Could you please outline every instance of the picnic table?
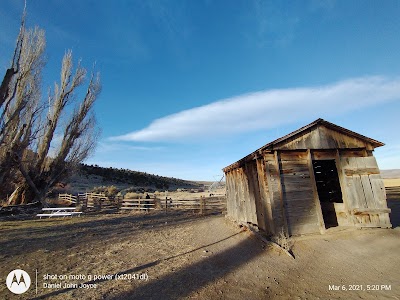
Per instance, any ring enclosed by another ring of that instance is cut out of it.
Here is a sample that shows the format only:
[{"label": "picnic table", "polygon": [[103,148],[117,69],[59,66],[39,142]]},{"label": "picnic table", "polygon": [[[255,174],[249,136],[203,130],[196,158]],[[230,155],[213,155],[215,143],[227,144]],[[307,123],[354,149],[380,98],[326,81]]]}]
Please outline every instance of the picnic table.
[{"label": "picnic table", "polygon": [[45,213],[37,214],[37,216],[41,218],[40,219],[43,217],[58,217],[75,216],[73,215],[79,216],[83,213],[75,211],[76,207],[58,207],[56,208],[44,208],[41,210]]}]

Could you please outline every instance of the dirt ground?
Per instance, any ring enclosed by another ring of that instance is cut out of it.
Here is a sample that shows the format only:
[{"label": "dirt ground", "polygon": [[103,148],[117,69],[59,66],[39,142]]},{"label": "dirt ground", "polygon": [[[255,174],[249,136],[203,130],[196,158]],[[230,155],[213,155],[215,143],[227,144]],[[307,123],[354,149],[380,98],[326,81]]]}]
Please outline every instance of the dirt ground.
[{"label": "dirt ground", "polygon": [[[81,217],[61,219],[38,219],[0,222],[0,277],[3,283],[0,287],[0,299],[400,299],[400,258],[399,189],[393,189],[388,196],[388,202],[394,213],[391,217],[395,229],[343,229],[329,230],[327,234],[294,238],[293,252],[296,259],[291,258],[275,247],[264,243],[249,232],[233,225],[222,215],[201,216],[192,213],[170,212],[167,216],[163,212],[143,213],[86,214]],[[28,271],[32,281],[30,289],[20,296],[14,295],[9,291],[4,283],[8,273],[18,268]],[[36,270],[37,274],[37,294],[36,289]]]}]

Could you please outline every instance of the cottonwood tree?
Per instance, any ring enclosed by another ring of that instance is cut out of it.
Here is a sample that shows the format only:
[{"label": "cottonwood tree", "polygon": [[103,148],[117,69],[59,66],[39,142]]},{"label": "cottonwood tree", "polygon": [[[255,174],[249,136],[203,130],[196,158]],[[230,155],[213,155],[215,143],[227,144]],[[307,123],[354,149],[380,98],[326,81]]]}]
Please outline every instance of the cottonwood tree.
[{"label": "cottonwood tree", "polygon": [[26,30],[23,18],[11,66],[6,72],[0,88],[0,186],[10,186],[14,189],[7,203],[12,204],[18,204],[39,201],[45,204],[45,198],[48,191],[59,182],[65,179],[76,165],[88,157],[95,146],[98,135],[98,130],[93,112],[93,106],[101,90],[99,74],[91,74],[82,100],[77,102],[77,90],[83,86],[87,72],[79,63],[74,69],[72,55],[72,51],[66,51],[62,61],[60,80],[48,94],[46,98],[41,97],[41,77],[44,64],[45,35],[43,30],[38,28]]}]

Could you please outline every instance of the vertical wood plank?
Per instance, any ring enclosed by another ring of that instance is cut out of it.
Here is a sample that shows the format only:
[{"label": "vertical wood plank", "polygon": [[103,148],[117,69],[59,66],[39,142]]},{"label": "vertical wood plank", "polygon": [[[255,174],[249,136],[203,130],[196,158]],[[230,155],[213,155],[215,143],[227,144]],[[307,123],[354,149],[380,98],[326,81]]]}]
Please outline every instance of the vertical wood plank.
[{"label": "vertical wood plank", "polygon": [[260,192],[261,209],[262,209],[264,215],[264,219],[263,224],[265,228],[264,229],[267,233],[274,234],[274,226],[272,213],[270,200],[268,192],[267,182],[267,178],[265,170],[265,165],[264,158],[257,160],[257,175],[259,184]]},{"label": "vertical wood plank", "polygon": [[368,175],[360,175],[362,187],[363,187],[366,203],[366,207],[371,208],[377,208],[374,197],[371,185],[370,180]]},{"label": "vertical wood plank", "polygon": [[374,196],[377,203],[377,207],[382,208],[387,208],[386,193],[384,183],[380,175],[374,174],[369,176]]},{"label": "vertical wood plank", "polygon": [[339,151],[339,149],[336,149],[335,158],[335,162],[342,194],[342,198],[344,207],[348,220],[349,224],[355,224],[356,220],[352,212],[354,198],[351,192],[354,190],[354,186],[353,186],[352,182],[348,182],[344,170],[344,168],[346,164],[346,158],[341,158]]},{"label": "vertical wood plank", "polygon": [[358,208],[364,208],[368,207],[365,192],[364,194],[364,189],[361,177],[360,175],[354,175],[350,177],[354,178],[353,179],[353,185],[355,192],[357,196],[358,202]]},{"label": "vertical wood plank", "polygon": [[254,218],[258,228],[266,232],[265,217],[265,211],[262,202],[260,189],[257,171],[257,161],[260,159],[249,162],[247,170],[248,175],[249,185],[250,199],[254,202],[252,206],[253,210],[253,218]]},{"label": "vertical wood plank", "polygon": [[282,211],[281,213],[279,199],[277,188],[276,176],[277,171],[275,169],[274,157],[272,154],[271,160],[267,160],[265,163],[265,172],[267,180],[268,196],[270,200],[271,209],[272,213],[272,217],[271,221],[273,222],[273,226],[271,228],[273,234],[279,234],[280,229],[283,228]]},{"label": "vertical wood plank", "polygon": [[272,214],[272,218],[271,220],[273,224],[271,228],[273,234],[278,234],[280,229],[284,226],[283,225],[281,218],[281,211],[280,211],[278,199],[276,187],[276,181],[273,175],[272,170],[274,166],[274,157],[273,154],[271,160],[267,160],[265,163],[265,172],[267,180],[268,196],[270,202]]},{"label": "vertical wood plank", "polygon": [[325,225],[322,212],[321,205],[319,198],[314,172],[314,168],[313,168],[311,151],[309,148],[307,151],[307,162],[309,170],[310,178],[313,191],[314,202],[316,207],[316,211],[318,219],[319,227],[321,234],[325,233]]},{"label": "vertical wood plank", "polygon": [[246,171],[248,187],[247,188],[249,194],[249,198],[250,202],[249,202],[251,214],[251,219],[252,223],[258,226],[257,215],[257,198],[259,198],[258,194],[259,194],[258,182],[254,176],[255,161],[251,161],[251,162],[247,164],[247,173]]},{"label": "vertical wood plank", "polygon": [[289,230],[287,222],[286,214],[284,204],[283,193],[281,179],[279,161],[279,155],[278,151],[275,151],[274,154],[275,163],[278,173],[276,177],[277,179],[277,186],[279,194],[280,200],[280,204],[282,216],[284,227],[284,229],[286,236],[289,236]]}]

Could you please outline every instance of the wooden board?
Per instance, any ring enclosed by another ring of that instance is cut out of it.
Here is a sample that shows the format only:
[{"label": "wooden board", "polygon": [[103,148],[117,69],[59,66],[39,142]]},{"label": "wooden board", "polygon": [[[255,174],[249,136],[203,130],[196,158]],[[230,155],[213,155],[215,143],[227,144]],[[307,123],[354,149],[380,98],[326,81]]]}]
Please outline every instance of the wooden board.
[{"label": "wooden board", "polygon": [[266,212],[262,202],[260,189],[259,184],[257,168],[257,163],[255,160],[246,164],[246,172],[248,180],[250,198],[252,209],[253,219],[255,219],[254,225],[265,231],[266,227],[265,222],[265,214]]},{"label": "wooden board", "polygon": [[377,207],[381,207],[383,208],[387,207],[386,196],[386,192],[385,188],[384,183],[380,175],[369,175],[369,177],[372,189],[375,199],[377,202]]},{"label": "wooden board", "polygon": [[281,151],[280,154],[280,162],[288,161],[305,160],[307,159],[307,152],[303,150],[304,151]]},{"label": "wooden board", "polygon": [[263,222],[259,223],[259,227],[263,230],[268,234],[274,234],[275,232],[271,204],[267,182],[267,178],[265,170],[265,163],[264,159],[257,159],[257,175],[259,183],[260,193],[261,211],[260,215],[265,218]]},{"label": "wooden board", "polygon": [[280,199],[280,195],[278,187],[280,183],[280,179],[277,178],[280,177],[279,172],[278,166],[276,165],[274,160],[272,161],[267,161],[265,165],[265,171],[267,179],[268,190],[271,207],[271,211],[273,219],[274,234],[278,234],[282,230],[284,230],[284,226],[283,213],[281,208]]},{"label": "wooden board", "polygon": [[362,157],[369,156],[366,152],[365,150],[361,149],[362,150],[358,149],[351,150],[349,149],[340,149],[339,152],[340,156],[343,157]]},{"label": "wooden board", "polygon": [[[390,227],[389,213],[385,209],[387,208],[386,197],[383,181],[377,171],[378,167],[375,158],[372,156],[368,156],[364,157],[340,157],[340,164],[344,174],[346,186],[346,200],[348,208],[353,217],[353,223],[360,227]],[[366,151],[364,155],[368,155]]]},{"label": "wooden board", "polygon": [[328,160],[335,159],[336,155],[336,151],[334,150],[313,150],[311,154],[311,159],[314,160]]},{"label": "wooden board", "polygon": [[306,156],[306,159],[291,161],[281,161],[281,179],[286,216],[288,221],[289,233],[291,235],[302,234],[320,231],[320,224],[317,214],[316,205],[314,199],[314,193],[310,174],[308,161]]}]

